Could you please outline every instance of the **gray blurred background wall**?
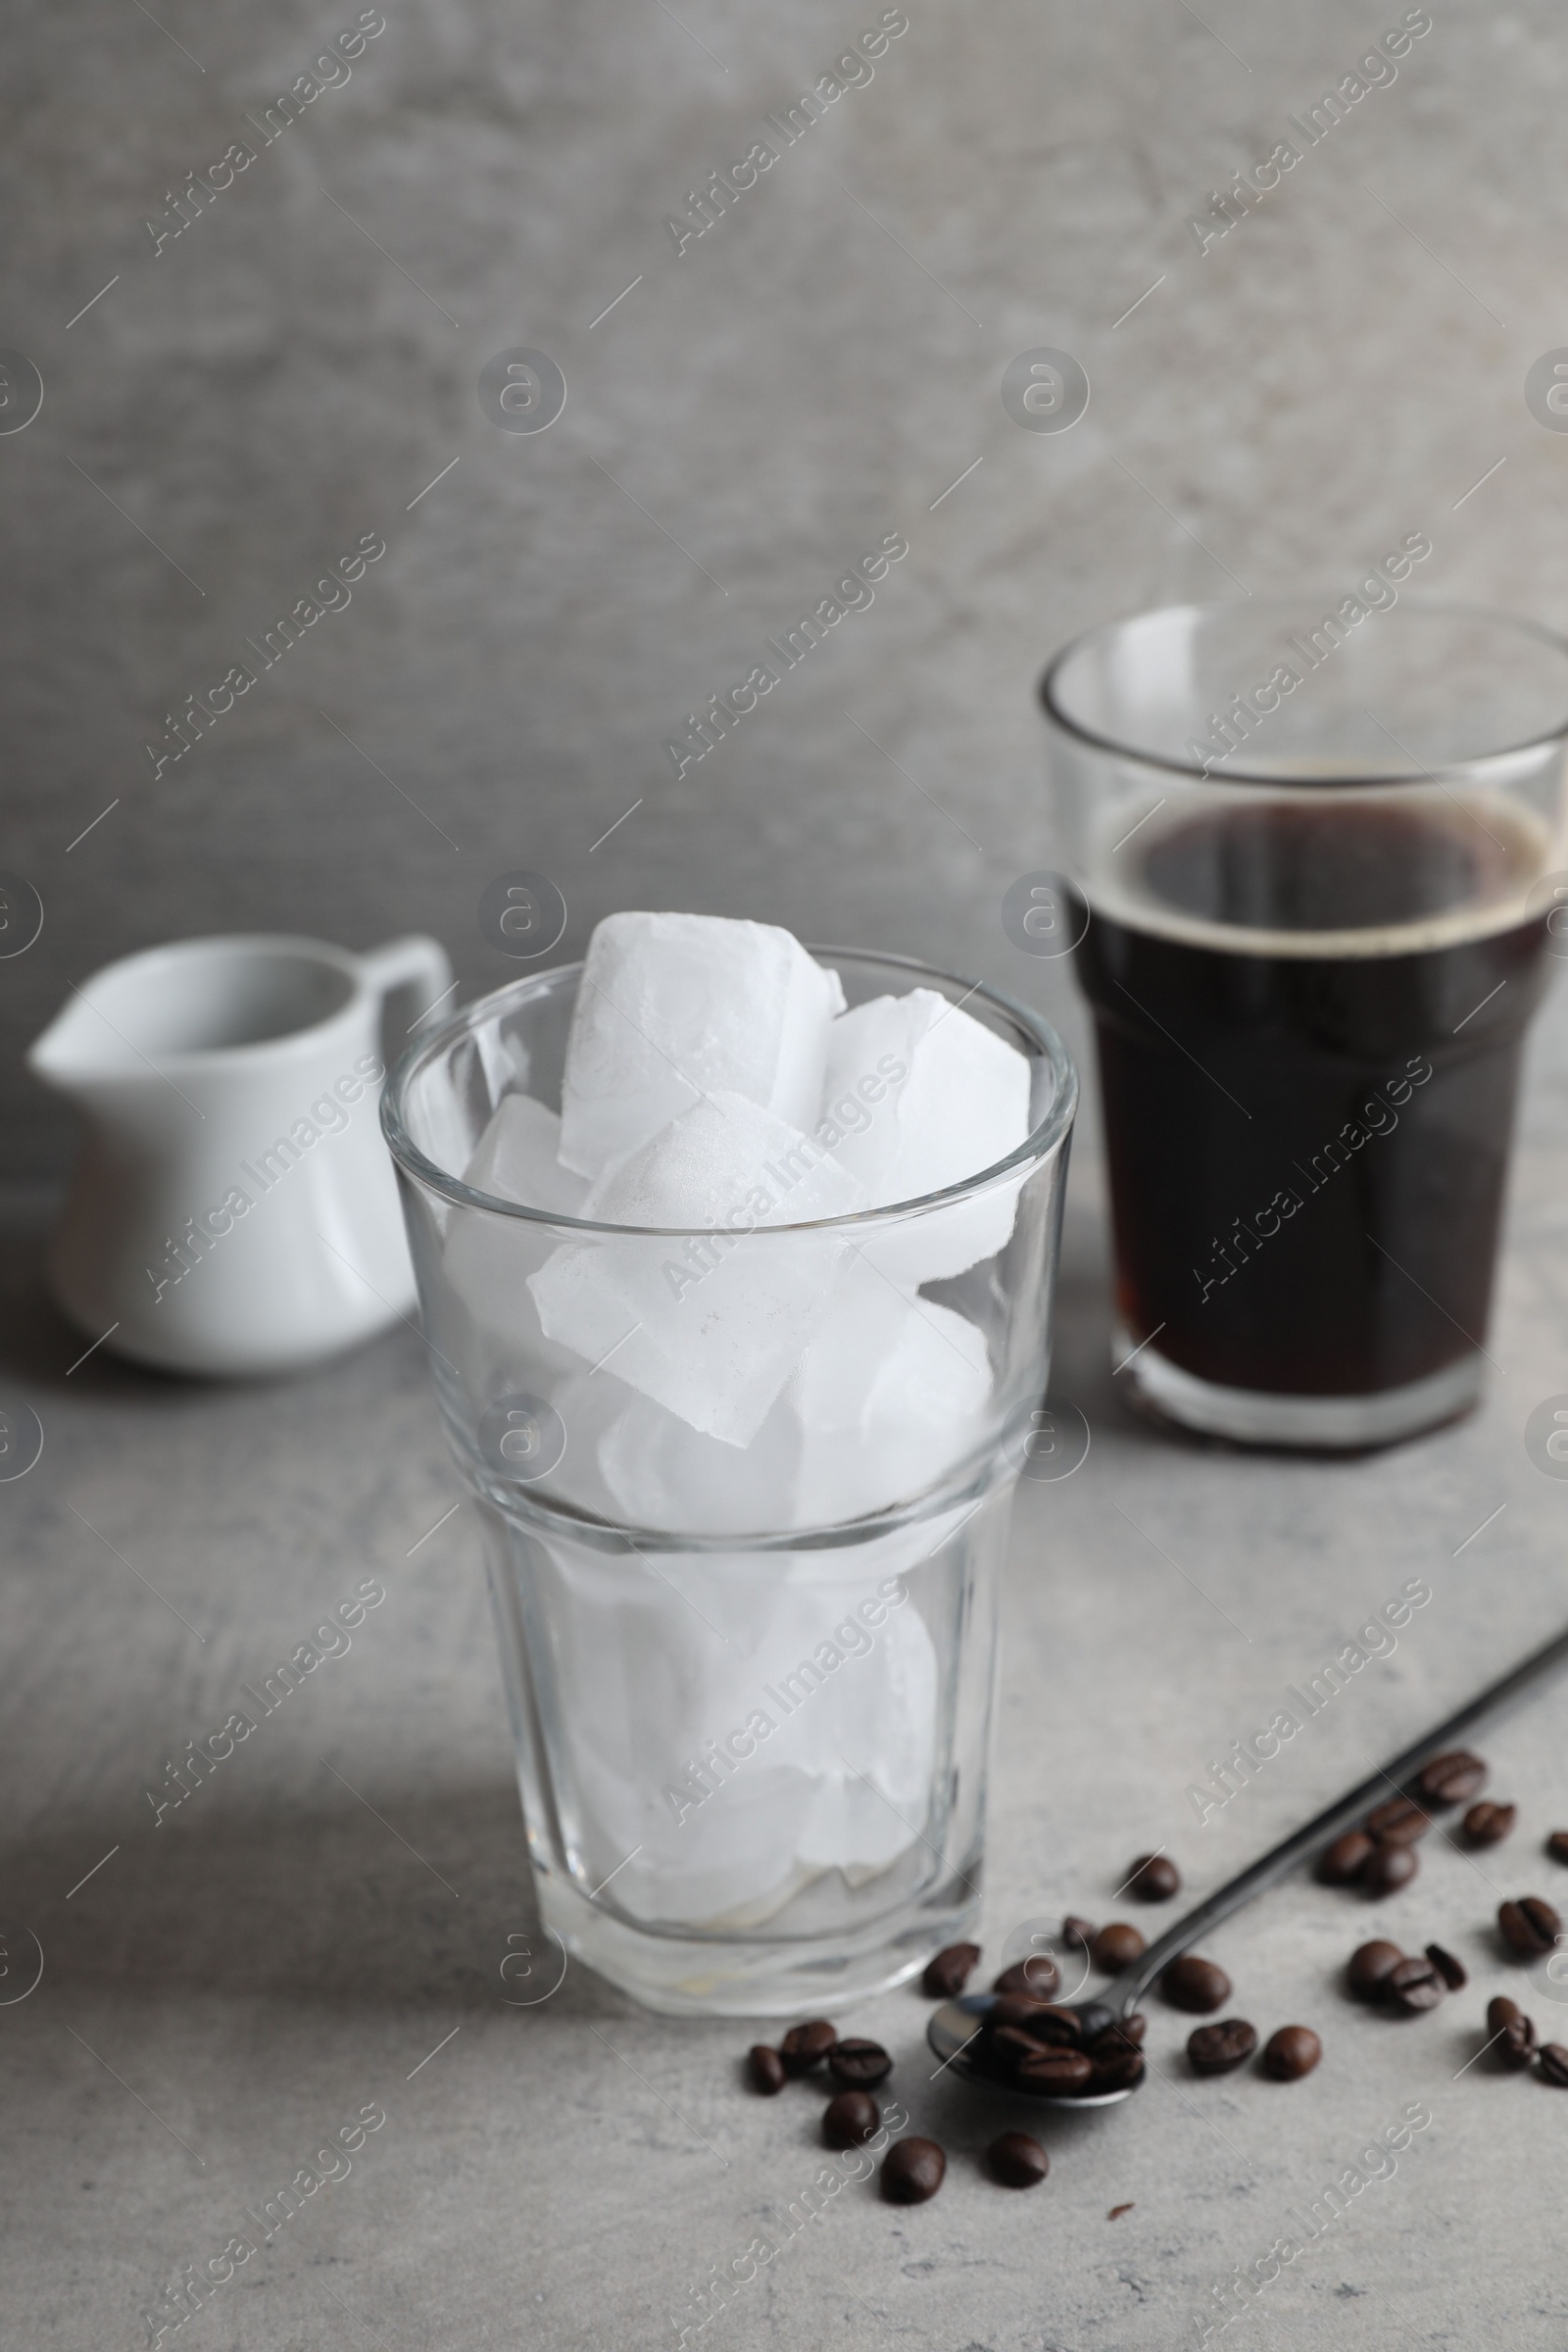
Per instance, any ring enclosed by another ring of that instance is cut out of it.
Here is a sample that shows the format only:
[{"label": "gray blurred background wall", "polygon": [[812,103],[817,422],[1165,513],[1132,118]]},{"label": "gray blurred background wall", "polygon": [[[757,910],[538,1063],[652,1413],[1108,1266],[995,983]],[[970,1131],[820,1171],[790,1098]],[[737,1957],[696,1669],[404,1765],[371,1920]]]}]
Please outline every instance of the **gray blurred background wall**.
[{"label": "gray blurred background wall", "polygon": [[[907,1],[907,26],[792,145],[766,126],[885,13],[836,0],[747,12],[721,0],[384,0],[385,27],[267,144],[265,110],[360,18],[356,4],[17,0],[5,36],[5,288],[0,342],[39,370],[46,397],[27,429],[0,436],[0,640],[7,676],[0,861],[43,896],[42,936],[0,969],[5,1166],[45,1176],[65,1163],[69,1129],[20,1072],[19,1054],[75,980],[131,948],[214,928],[287,928],[362,945],[416,927],[447,942],[468,994],[517,970],[479,937],[477,899],[499,870],[541,868],[567,900],[566,954],[611,907],[662,904],[775,919],[806,935],[920,952],[1016,990],[1083,1036],[1063,969],[1020,955],[998,920],[1008,881],[1053,859],[1034,682],[1045,656],[1076,629],[1150,602],[1352,578],[1403,532],[1431,535],[1425,592],[1486,599],[1568,625],[1567,443],[1526,408],[1526,370],[1567,337],[1561,12],[1433,0],[1431,29],[1312,146],[1290,127],[1407,12],[1346,0],[1108,0]],[[888,533],[910,552],[719,747],[677,778],[663,744]],[[1020,430],[999,396],[1008,362],[1043,344],[1071,352],[1094,389],[1072,431]],[[486,361],[518,345],[545,352],[565,375],[566,408],[546,432],[502,431],[477,391]],[[388,552],[269,669],[247,652],[366,533]],[[1189,222],[1286,138],[1302,161],[1220,236]],[[163,719],[248,661],[258,682],[175,762]],[[700,237],[689,197],[764,138],[779,157]],[[220,194],[171,203],[238,140],[256,156]]]}]

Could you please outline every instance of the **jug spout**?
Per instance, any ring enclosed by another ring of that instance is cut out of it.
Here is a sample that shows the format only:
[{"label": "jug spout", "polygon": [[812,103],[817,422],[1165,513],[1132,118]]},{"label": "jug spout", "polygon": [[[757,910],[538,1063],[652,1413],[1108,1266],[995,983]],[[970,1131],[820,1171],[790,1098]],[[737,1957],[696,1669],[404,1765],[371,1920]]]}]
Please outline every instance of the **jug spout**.
[{"label": "jug spout", "polygon": [[[29,1074],[53,1091],[74,1099],[91,1090],[100,1081],[116,1073],[118,1056],[109,1050],[117,1045],[113,1033],[84,998],[74,995],[28,1049],[24,1058]],[[133,1062],[134,1057],[120,1048],[118,1061]]]},{"label": "jug spout", "polygon": [[24,1058],[29,1073],[50,1090],[78,1102],[91,1099],[99,1088],[112,1083],[119,1089],[157,1081],[158,1073],[83,994],[75,993],[28,1049]]}]

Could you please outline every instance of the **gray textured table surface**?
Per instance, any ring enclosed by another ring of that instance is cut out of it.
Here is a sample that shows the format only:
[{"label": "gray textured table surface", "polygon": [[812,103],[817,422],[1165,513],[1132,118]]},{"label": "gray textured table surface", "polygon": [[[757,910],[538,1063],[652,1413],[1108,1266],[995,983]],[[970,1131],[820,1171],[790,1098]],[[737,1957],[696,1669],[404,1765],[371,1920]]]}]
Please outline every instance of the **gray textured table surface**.
[{"label": "gray textured table surface", "polygon": [[[1483,1744],[1522,1817],[1513,1841],[1473,1860],[1435,1834],[1417,1885],[1377,1908],[1297,1883],[1225,1929],[1212,1945],[1259,2027],[1302,2020],[1323,2034],[1323,2066],[1301,2085],[1186,2077],[1184,2019],[1154,2005],[1149,2046],[1157,2071],[1133,2107],[1048,2125],[1052,2178],[1029,2197],[988,2185],[975,2157],[1008,2113],[929,2075],[921,1999],[905,1989],[854,2016],[897,2051],[896,2089],[953,2158],[938,2200],[901,2213],[852,2183],[806,2228],[789,2218],[823,2162],[809,2091],[761,2102],[739,2085],[744,2028],[660,2023],[575,1971],[538,2006],[510,2006],[500,1962],[531,1924],[520,1827],[474,1534],[438,1433],[418,1339],[401,1333],[313,1379],[268,1388],[185,1388],[89,1359],[38,1297],[24,1235],[8,1250],[7,1380],[35,1400],[47,1437],[36,1470],[1,1491],[9,1985],[23,1987],[39,1938],[43,1981],[1,2010],[6,2340],[31,2347],[132,2347],[180,2264],[206,2265],[363,2108],[387,2120],[174,2337],[214,2347],[677,2345],[703,2281],[761,2237],[775,2248],[701,2341],[1152,2348],[1198,2342],[1213,2286],[1266,2257],[1409,2104],[1433,2121],[1233,2323],[1233,2342],[1559,2346],[1568,2299],[1554,2244],[1568,2098],[1470,2060],[1489,1992],[1520,1985],[1490,1927],[1499,1893],[1557,1890],[1540,1840],[1568,1811],[1561,1699],[1546,1699]],[[1023,1491],[1007,1600],[986,1936],[993,1953],[1016,1921],[1070,1906],[1103,1917],[1133,1853],[1168,1844],[1200,1892],[1568,1614],[1560,1557],[1568,1490],[1537,1472],[1520,1440],[1530,1407],[1563,1386],[1568,1247],[1560,1190],[1568,1004],[1559,999],[1539,1036],[1486,1406],[1468,1425],[1385,1456],[1325,1465],[1225,1455],[1160,1438],[1124,1417],[1106,1368],[1103,1248],[1092,1152],[1075,1172],[1060,1326],[1059,1387],[1088,1410],[1095,1444],[1076,1476]],[[1244,1793],[1200,1827],[1186,1791],[1410,1578],[1432,1600]],[[386,1591],[360,1630],[179,1810],[152,1819],[165,1765],[366,1577]],[[1472,1984],[1430,2017],[1394,2025],[1350,2006],[1336,1970],[1373,1922],[1410,1946],[1437,1936],[1465,1959]]]}]

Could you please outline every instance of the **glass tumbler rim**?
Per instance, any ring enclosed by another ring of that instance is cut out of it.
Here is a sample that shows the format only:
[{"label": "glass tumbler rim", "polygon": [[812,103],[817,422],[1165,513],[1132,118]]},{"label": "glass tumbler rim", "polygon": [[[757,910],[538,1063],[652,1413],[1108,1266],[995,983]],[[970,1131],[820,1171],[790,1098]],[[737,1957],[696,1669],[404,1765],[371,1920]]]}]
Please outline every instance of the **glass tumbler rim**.
[{"label": "glass tumbler rim", "polygon": [[[1119,760],[1210,785],[1289,788],[1315,784],[1321,791],[1323,779],[1228,764],[1222,771],[1105,733],[1073,714],[1063,702],[1063,675],[1069,662],[1095,646],[1141,622],[1185,616],[1255,618],[1271,610],[1302,626],[1301,616],[1317,600],[1306,590],[1248,599],[1222,598],[1150,607],[1098,623],[1072,636],[1053,655],[1039,680],[1039,698],[1048,720],[1064,734]],[[1511,760],[1568,739],[1568,639],[1542,623],[1500,608],[1455,600],[1402,595],[1397,605],[1377,612],[1385,627],[1398,615],[1441,616],[1502,628],[1517,637],[1530,637],[1564,660],[1564,696],[1561,720],[1542,732],[1436,766],[1331,781],[1335,793],[1369,792],[1469,776],[1494,761]],[[1332,607],[1338,592],[1324,591],[1324,601]]]},{"label": "glass tumbler rim", "polygon": [[956,1004],[980,998],[1016,1025],[1054,1074],[1052,1102],[1044,1118],[1012,1152],[952,1185],[909,1200],[835,1217],[738,1228],[732,1225],[674,1227],[614,1224],[538,1208],[478,1190],[429,1157],[413,1140],[404,1111],[409,1090],[421,1071],[490,1015],[506,998],[522,1004],[583,972],[581,959],[517,978],[461,1007],[406,1053],[388,1075],[379,1103],[382,1133],[395,1161],[412,1180],[459,1206],[585,1235],[625,1239],[710,1239],[745,1232],[749,1241],[832,1232],[869,1232],[972,1199],[1052,1159],[1070,1134],[1078,1101],[1077,1069],[1057,1032],[1045,1018],[1002,990],[891,952],[804,943],[811,956],[884,968],[891,974],[962,992]]}]

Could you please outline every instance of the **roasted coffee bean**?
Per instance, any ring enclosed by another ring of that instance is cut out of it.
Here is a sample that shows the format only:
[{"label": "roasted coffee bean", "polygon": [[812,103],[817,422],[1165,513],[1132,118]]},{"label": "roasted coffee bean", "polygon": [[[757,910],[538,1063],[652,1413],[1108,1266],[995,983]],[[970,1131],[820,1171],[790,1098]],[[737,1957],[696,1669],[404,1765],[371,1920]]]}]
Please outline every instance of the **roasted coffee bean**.
[{"label": "roasted coffee bean", "polygon": [[1515,1804],[1483,1800],[1472,1805],[1463,1816],[1462,1830],[1467,1840],[1474,1845],[1489,1845],[1499,1842],[1509,1835],[1515,1826],[1517,1811]]},{"label": "roasted coffee bean", "polygon": [[1245,2063],[1257,2048],[1257,2033],[1250,2022],[1241,2018],[1233,2018],[1195,2029],[1186,2045],[1193,2073],[1202,2077],[1214,2076],[1230,2072]]},{"label": "roasted coffee bean", "polygon": [[1447,1751],[1431,1759],[1417,1776],[1413,1786],[1413,1793],[1425,1805],[1442,1807],[1467,1802],[1478,1794],[1488,1776],[1488,1766],[1479,1758],[1467,1750]]},{"label": "roasted coffee bean", "polygon": [[1053,1997],[1060,1987],[1060,1976],[1055,1964],[1049,1954],[1036,1953],[1005,1968],[995,1981],[993,1990],[999,1994],[1023,1993],[1046,1999]]},{"label": "roasted coffee bean", "polygon": [[1512,2071],[1526,2071],[1535,2059],[1537,2048],[1535,2030],[1531,2020],[1521,2019],[1518,2023],[1505,2028],[1492,2045],[1493,2053],[1500,2064]]},{"label": "roasted coffee bean", "polygon": [[1568,1864],[1568,1831],[1560,1831],[1551,1832],[1545,1841],[1545,1850],[1549,1857],[1560,1863]]},{"label": "roasted coffee bean", "polygon": [[1538,2061],[1538,2072],[1541,2079],[1553,2086],[1568,2088],[1568,2049],[1556,2043],[1542,2044]]},{"label": "roasted coffee bean", "polygon": [[1097,1931],[1093,1924],[1082,1918],[1067,1914],[1062,1923],[1063,1939],[1069,1947],[1082,1946],[1087,1950],[1094,1940]]},{"label": "roasted coffee bean", "polygon": [[784,2035],[779,2046],[779,2054],[787,2076],[801,2077],[818,2066],[838,2040],[837,2031],[828,2021],[817,2019],[793,2027]]},{"label": "roasted coffee bean", "polygon": [[1055,2031],[1036,2031],[1036,2021],[1053,2008],[1053,2004],[1036,2000],[1025,1994],[1005,1994],[997,1996],[985,2022],[991,2034],[1019,2033],[1034,2042],[1071,2040],[1076,2041],[1079,2035],[1075,2017],[1069,2032],[1065,2025],[1058,2023]]},{"label": "roasted coffee bean", "polygon": [[1020,2188],[1033,2186],[1046,2177],[1050,2168],[1049,2156],[1040,2143],[1028,2134],[1020,2132],[1008,2132],[1001,2134],[992,2142],[986,2153],[986,2162],[992,2178],[1002,2184]]},{"label": "roasted coffee bean", "polygon": [[1536,2030],[1533,2023],[1512,2000],[1498,1994],[1489,2003],[1487,2017],[1490,2047],[1498,2064],[1511,2071],[1523,2071],[1531,2065],[1536,2055]]},{"label": "roasted coffee bean", "polygon": [[1372,1851],[1373,1839],[1362,1830],[1350,1830],[1335,1839],[1319,1856],[1315,1875],[1321,1884],[1332,1886],[1348,1885],[1355,1880]]},{"label": "roasted coffee bean", "polygon": [[1414,2014],[1436,2007],[1444,1997],[1446,1988],[1442,1974],[1426,1955],[1413,1955],[1402,1959],[1385,1976],[1379,1987],[1379,1995],[1385,2005],[1399,2012]]},{"label": "roasted coffee bean", "polygon": [[1017,2028],[1041,2041],[1075,2044],[1082,2038],[1078,2015],[1071,2008],[1014,1993],[998,1996],[988,2016],[993,2029]]},{"label": "roasted coffee bean", "polygon": [[1147,2020],[1142,2013],[1134,2013],[1124,2020],[1113,2020],[1091,2037],[1086,2035],[1086,2044],[1094,2055],[1111,2047],[1137,2047],[1143,2043],[1147,2028]]},{"label": "roasted coffee bean", "polygon": [[1529,1896],[1502,1903],[1498,1912],[1498,1925],[1504,1940],[1513,1953],[1524,1958],[1535,1958],[1551,1949],[1561,1927],[1560,1917],[1551,1905],[1537,1897]]},{"label": "roasted coffee bean", "polygon": [[1381,1840],[1374,1843],[1372,1851],[1363,1865],[1357,1882],[1361,1888],[1374,1898],[1380,1897],[1410,1883],[1418,1873],[1419,1857],[1410,1843]]},{"label": "roasted coffee bean", "polygon": [[[1040,2001],[1030,2001],[1026,2010],[1019,1992],[1004,1992],[980,2027],[982,2037],[1004,2051],[1034,2051],[1047,2045],[1043,2035],[1030,2032],[1030,2025],[1024,2022],[1045,2005]],[[1002,2007],[1004,2000],[1009,2005],[1005,2012]]]},{"label": "roasted coffee bean", "polygon": [[787,2070],[777,2050],[767,2045],[754,2045],[749,2052],[748,2061],[749,2076],[753,2088],[763,2095],[776,2095],[783,2088],[788,2078]]},{"label": "roasted coffee bean", "polygon": [[1178,1868],[1168,1855],[1161,1853],[1142,1856],[1134,1862],[1125,1889],[1141,1901],[1157,1902],[1171,1899],[1180,1890],[1181,1879]]},{"label": "roasted coffee bean", "polygon": [[1276,2031],[1264,2047],[1261,2063],[1263,2071],[1273,2079],[1280,2081],[1294,2081],[1301,2079],[1316,2067],[1323,2053],[1320,2038],[1311,2029],[1298,2025],[1288,2025]]},{"label": "roasted coffee bean", "polygon": [[1207,2014],[1219,2009],[1230,1998],[1233,1988],[1230,1979],[1215,1963],[1187,1953],[1171,1963],[1159,1982],[1164,1998],[1172,2005],[1191,2013]]},{"label": "roasted coffee bean", "polygon": [[1462,1989],[1468,1981],[1468,1973],[1460,1961],[1444,1947],[1434,1942],[1426,1946],[1426,1955],[1450,1991]]},{"label": "roasted coffee bean", "polygon": [[1089,2038],[1099,2022],[1093,2010],[1089,2010],[1087,2025],[1085,2014],[1070,2006],[1045,2003],[1036,2005],[1035,2014],[1025,2027],[1040,2041],[1055,2046],[1079,2047]]},{"label": "roasted coffee bean", "polygon": [[1081,2039],[1087,2043],[1102,2034],[1116,2022],[1116,2012],[1106,2003],[1096,1999],[1073,2004],[1069,2012],[1078,2018]]},{"label": "roasted coffee bean", "polygon": [[1093,2094],[1133,2087],[1144,2079],[1145,2059],[1142,2051],[1131,2045],[1114,2046],[1108,2037],[1100,2042],[1091,2053],[1092,2074],[1089,2089]]},{"label": "roasted coffee bean", "polygon": [[920,2137],[909,2137],[895,2142],[884,2161],[880,2176],[881,2194],[889,2201],[902,2204],[912,2204],[926,2201],[938,2191],[945,2177],[947,2159],[943,2150],[935,2141]]},{"label": "roasted coffee bean", "polygon": [[868,2088],[882,2082],[891,2071],[893,2062],[889,2053],[874,2040],[859,2038],[838,2040],[827,2054],[828,2073],[842,2089]]},{"label": "roasted coffee bean", "polygon": [[965,1942],[946,1947],[933,1956],[926,1966],[921,1979],[922,1991],[933,1999],[952,1999],[961,1992],[980,1957],[980,1946]]},{"label": "roasted coffee bean", "polygon": [[984,2034],[976,2049],[988,2053],[998,2068],[1006,2073],[1014,2073],[1024,2060],[1035,2056],[1045,2046],[1017,2027],[992,2028]]},{"label": "roasted coffee bean", "polygon": [[848,2149],[862,2145],[880,2130],[881,2117],[877,2102],[865,2090],[850,2088],[841,2090],[828,2104],[822,2118],[822,2137],[827,2146],[837,2149]]},{"label": "roasted coffee bean", "polygon": [[1145,1936],[1131,1924],[1113,1922],[1101,1929],[1090,1945],[1090,1957],[1096,1966],[1106,1973],[1116,1974],[1143,1954],[1147,1947]]},{"label": "roasted coffee bean", "polygon": [[1347,1975],[1348,1989],[1360,1999],[1376,1999],[1386,1977],[1405,1957],[1399,1946],[1385,1939],[1373,1939],[1358,1947],[1348,1962]]},{"label": "roasted coffee bean", "polygon": [[1432,1826],[1431,1816],[1418,1804],[1405,1796],[1396,1796],[1375,1807],[1367,1817],[1365,1827],[1367,1834],[1376,1839],[1409,1844],[1425,1836]]},{"label": "roasted coffee bean", "polygon": [[1033,2089],[1070,2096],[1081,2091],[1090,2083],[1094,2070],[1092,2061],[1086,2053],[1063,2046],[1041,2046],[1018,2066],[1017,2080]]}]

